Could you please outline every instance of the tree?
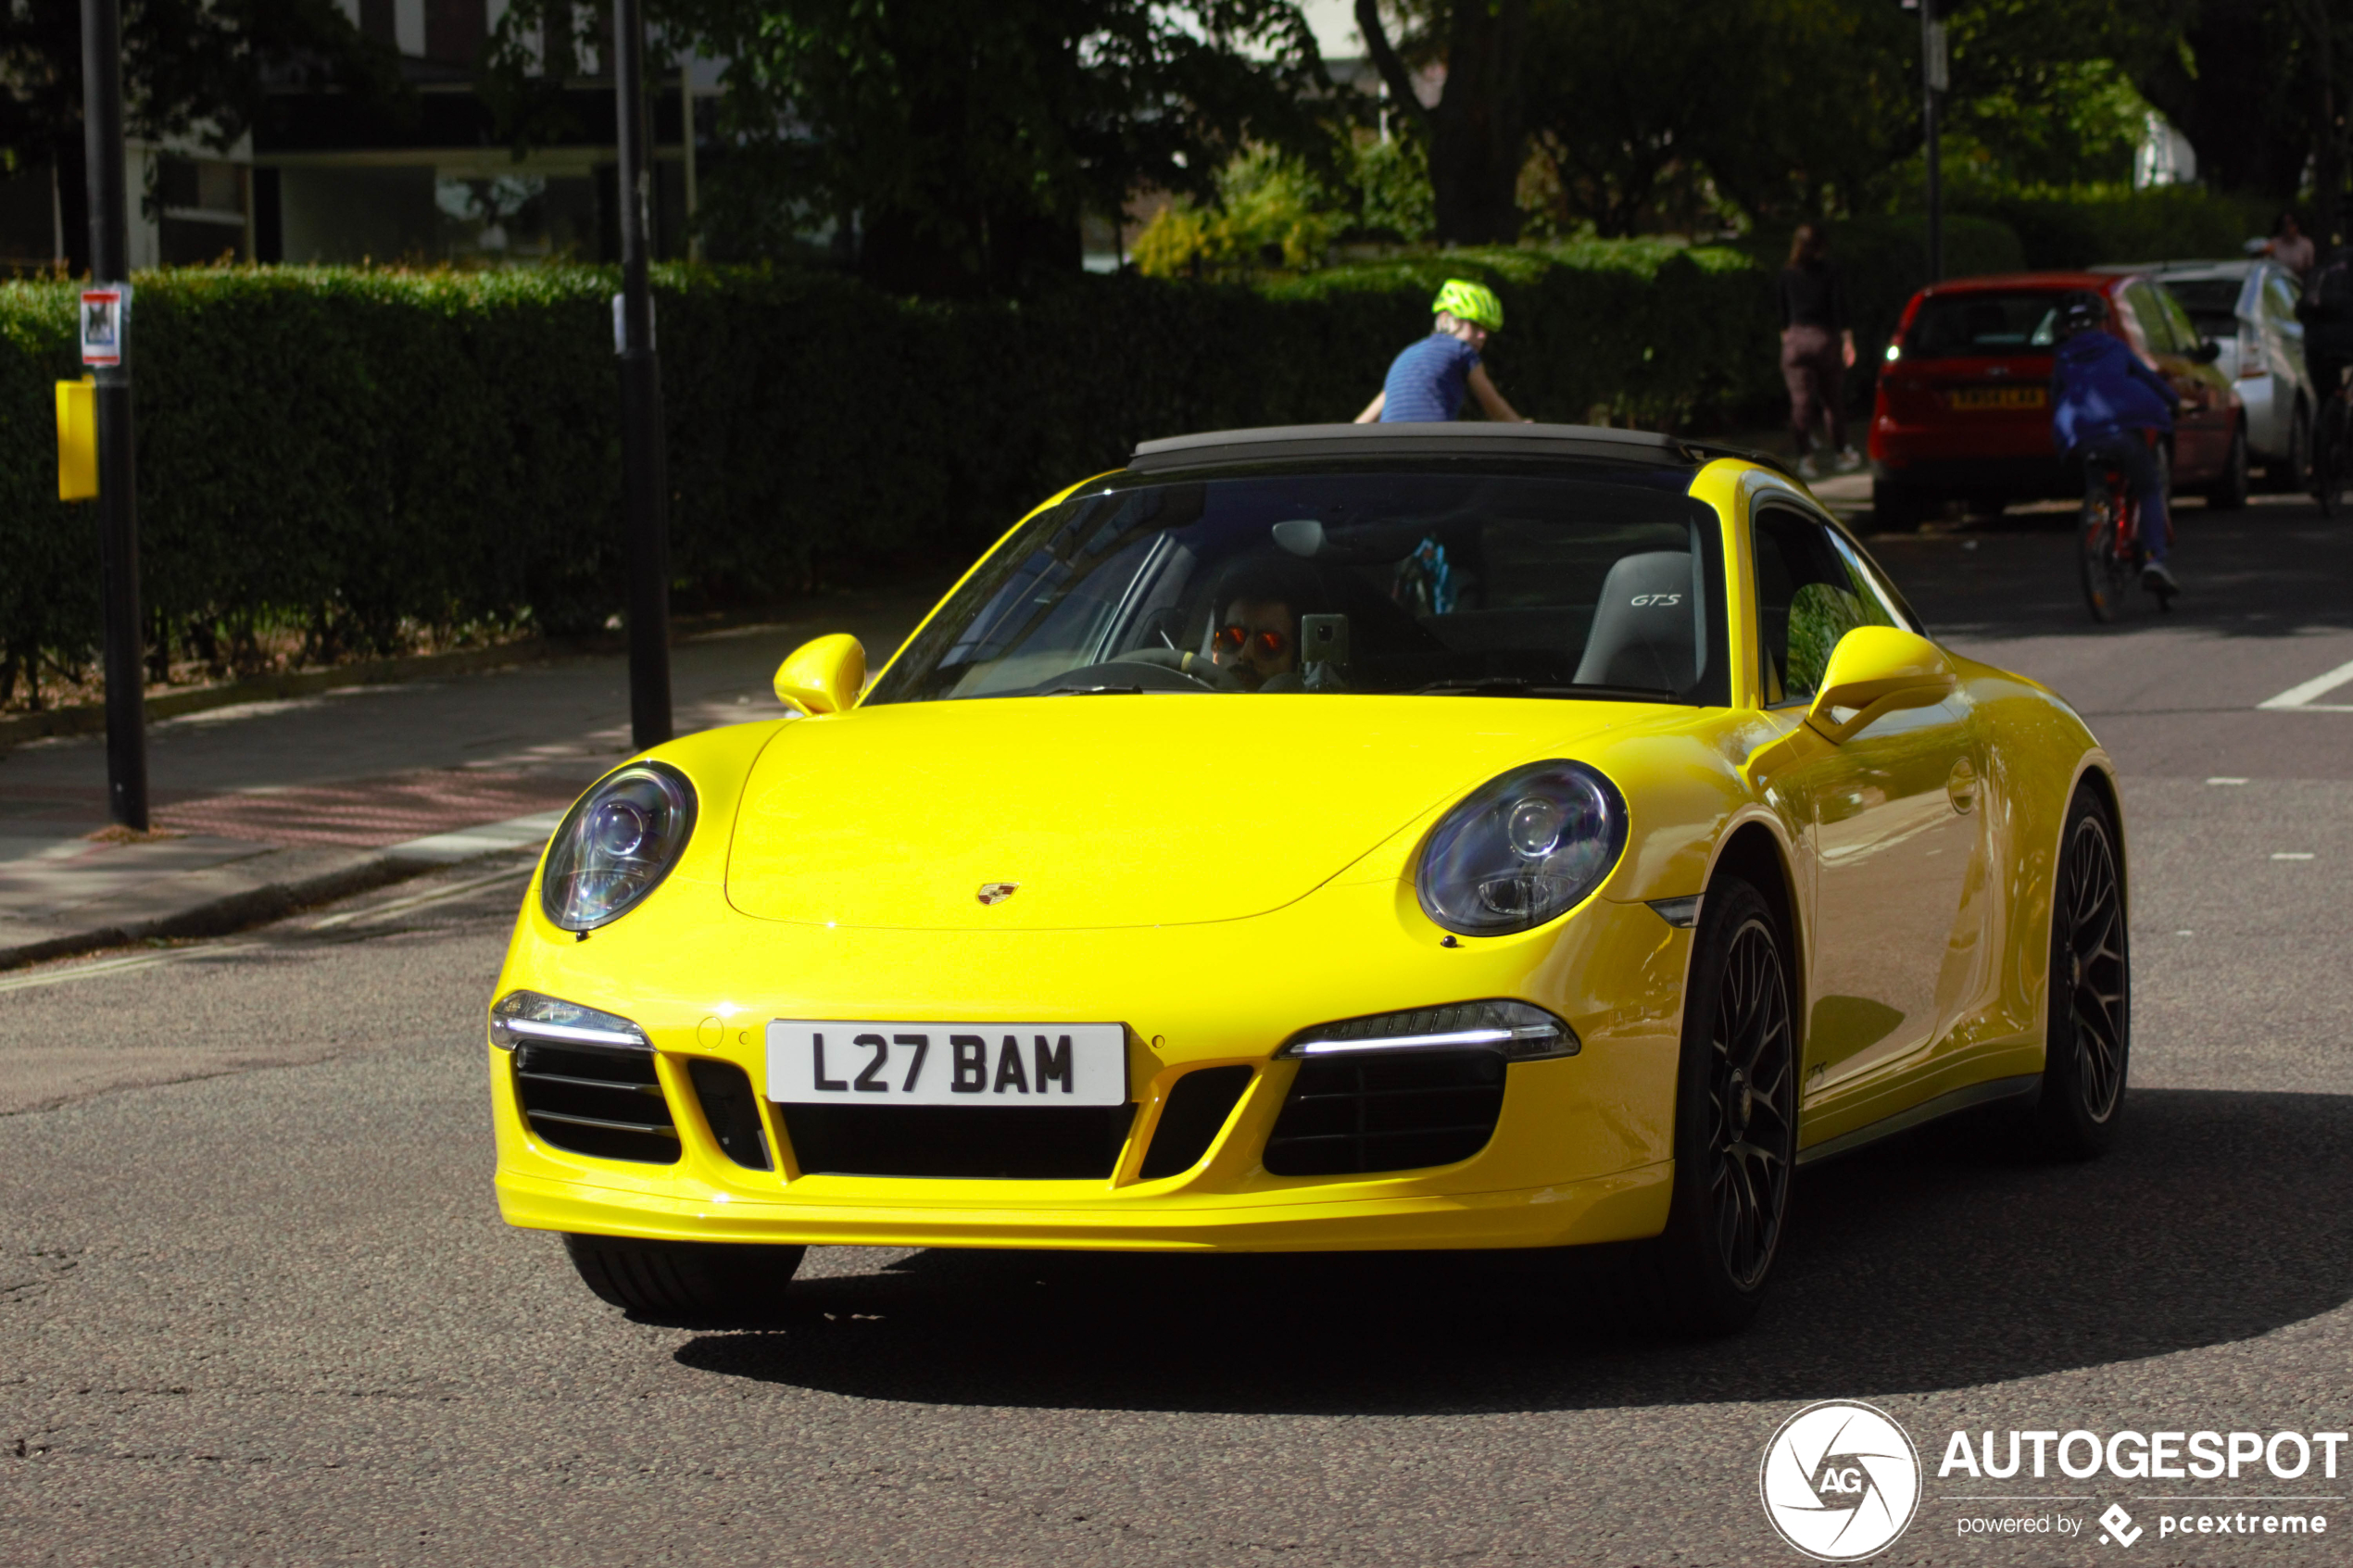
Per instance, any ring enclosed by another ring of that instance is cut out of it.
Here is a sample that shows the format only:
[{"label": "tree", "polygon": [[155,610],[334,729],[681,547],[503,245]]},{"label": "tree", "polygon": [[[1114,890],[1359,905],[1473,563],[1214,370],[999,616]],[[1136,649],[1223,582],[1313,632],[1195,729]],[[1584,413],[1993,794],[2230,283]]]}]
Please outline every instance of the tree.
[{"label": "tree", "polygon": [[1751,31],[1744,8],[1717,0],[1655,0],[1639,7],[1617,0],[1533,0],[1530,20],[1528,119],[1537,145],[1553,167],[1564,200],[1571,214],[1590,220],[1604,237],[1634,234],[1671,171],[1692,167],[1698,149],[1716,136],[1718,121],[1740,107],[1739,88],[1723,69],[1741,35]]},{"label": "tree", "polygon": [[[1355,0],[1355,17],[1373,61],[1395,107],[1425,138],[1435,206],[1436,236],[1442,244],[1505,244],[1517,236],[1520,221],[1516,190],[1529,140],[1527,89],[1529,0],[1428,0],[1403,12],[1410,29],[1403,43],[1419,56],[1443,63],[1443,82],[1435,107],[1422,104],[1404,56],[1383,20],[1379,0]],[[1646,7],[1629,6],[1638,17]]]},{"label": "tree", "polygon": [[1919,145],[1918,20],[1887,0],[1744,0],[1740,30],[1725,42],[1725,89],[1733,99],[1705,123],[1696,151],[1726,194],[1758,222],[1776,225],[1838,214],[1869,205],[1884,191],[1893,167]]},{"label": "tree", "polygon": [[[394,92],[397,68],[387,51],[363,38],[333,0],[127,0],[122,17],[125,119],[128,134],[148,140],[188,139],[225,149],[256,122],[271,88],[334,83],[379,96]],[[78,271],[89,265],[82,110],[81,9],[79,0],[17,0],[0,17],[0,157],[12,171],[54,159],[69,265]]]},{"label": "tree", "polygon": [[690,36],[706,54],[729,59],[724,114],[738,175],[756,181],[760,203],[855,222],[861,271],[882,285],[912,293],[1019,292],[1050,273],[1077,270],[1082,215],[1117,216],[1136,190],[1155,186],[1211,198],[1216,170],[1252,143],[1305,149],[1318,144],[1313,99],[1327,84],[1311,31],[1293,0],[1205,0],[1179,13],[1151,0],[671,0],[656,13],[673,36]]}]

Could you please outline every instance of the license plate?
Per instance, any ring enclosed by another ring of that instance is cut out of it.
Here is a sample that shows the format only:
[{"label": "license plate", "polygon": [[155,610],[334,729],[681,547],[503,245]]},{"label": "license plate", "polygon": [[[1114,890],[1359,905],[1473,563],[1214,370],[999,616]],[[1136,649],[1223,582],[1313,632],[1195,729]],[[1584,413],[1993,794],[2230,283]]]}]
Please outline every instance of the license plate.
[{"label": "license plate", "polygon": [[925,1023],[775,1020],[766,1027],[768,1097],[781,1103],[952,1106],[1115,1106],[1127,1102],[1126,1030],[1119,1024]]},{"label": "license plate", "polygon": [[2046,389],[2039,385],[1958,389],[1948,394],[1951,407],[1957,409],[2041,408],[2046,406]]}]

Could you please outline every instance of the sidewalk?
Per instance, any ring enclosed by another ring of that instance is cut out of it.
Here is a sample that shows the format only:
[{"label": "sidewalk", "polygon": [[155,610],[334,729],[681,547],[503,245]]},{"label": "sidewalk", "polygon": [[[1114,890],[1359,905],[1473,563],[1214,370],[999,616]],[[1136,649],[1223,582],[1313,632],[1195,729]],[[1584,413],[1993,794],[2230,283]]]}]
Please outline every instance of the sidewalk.
[{"label": "sidewalk", "polygon": [[[626,659],[591,657],[393,685],[357,686],[301,698],[249,703],[163,721],[148,727],[151,817],[163,836],[126,844],[107,831],[106,752],[102,735],[42,738],[0,753],[0,969],[145,939],[213,935],[475,856],[542,843],[581,789],[630,751]],[[809,638],[837,630],[855,633],[879,664],[928,608],[929,596],[875,594],[826,601],[788,621],[699,636],[673,647],[674,726],[679,734],[778,713],[770,681],[782,657]]]}]

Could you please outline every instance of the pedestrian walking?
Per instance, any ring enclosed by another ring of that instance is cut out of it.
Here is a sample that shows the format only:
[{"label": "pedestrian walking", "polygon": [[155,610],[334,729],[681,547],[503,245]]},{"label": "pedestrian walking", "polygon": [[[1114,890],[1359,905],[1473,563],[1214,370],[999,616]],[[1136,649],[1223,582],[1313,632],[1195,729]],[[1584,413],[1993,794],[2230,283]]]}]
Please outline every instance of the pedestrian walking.
[{"label": "pedestrian walking", "polygon": [[1466,393],[1476,398],[1489,420],[1530,423],[1504,400],[1483,368],[1481,350],[1491,334],[1503,330],[1503,304],[1491,290],[1476,282],[1459,279],[1446,281],[1433,300],[1434,324],[1430,335],[1402,351],[1392,362],[1382,389],[1353,422],[1441,422],[1455,420]]},{"label": "pedestrian walking", "polygon": [[1848,443],[1842,393],[1844,371],[1855,363],[1856,353],[1843,274],[1828,255],[1827,239],[1820,228],[1811,223],[1798,226],[1777,289],[1781,325],[1781,368],[1788,392],[1801,477],[1818,478],[1822,470],[1813,456],[1816,425],[1826,420],[1835,471],[1849,473],[1861,466],[1861,458]]},{"label": "pedestrian walking", "polygon": [[2302,232],[2297,220],[2292,210],[2279,213],[2271,238],[2263,245],[2261,253],[2286,267],[2295,274],[2300,286],[2308,282],[2317,257],[2316,246],[2310,237]]}]

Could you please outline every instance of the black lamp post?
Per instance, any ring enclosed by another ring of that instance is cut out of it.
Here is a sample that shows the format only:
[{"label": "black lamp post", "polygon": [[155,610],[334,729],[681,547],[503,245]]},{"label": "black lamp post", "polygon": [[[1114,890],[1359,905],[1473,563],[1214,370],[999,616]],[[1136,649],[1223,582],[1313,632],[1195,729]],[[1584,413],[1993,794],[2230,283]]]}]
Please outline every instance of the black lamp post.
[{"label": "black lamp post", "polygon": [[624,558],[629,580],[627,605],[633,741],[641,749],[671,739],[673,725],[668,636],[666,489],[661,388],[648,278],[648,216],[652,174],[647,108],[644,30],[639,0],[613,0],[614,68],[619,129],[618,195],[623,289],[617,302],[616,346],[621,361]]},{"label": "black lamp post", "polygon": [[[149,827],[147,774],[144,731],[142,612],[139,576],[129,296],[126,289],[113,320],[113,361],[94,364],[101,570],[109,815],[120,826],[144,834]],[[119,0],[82,0],[85,143],[93,282],[126,284],[128,273]]]}]

